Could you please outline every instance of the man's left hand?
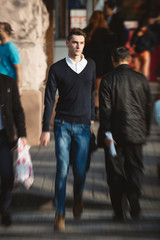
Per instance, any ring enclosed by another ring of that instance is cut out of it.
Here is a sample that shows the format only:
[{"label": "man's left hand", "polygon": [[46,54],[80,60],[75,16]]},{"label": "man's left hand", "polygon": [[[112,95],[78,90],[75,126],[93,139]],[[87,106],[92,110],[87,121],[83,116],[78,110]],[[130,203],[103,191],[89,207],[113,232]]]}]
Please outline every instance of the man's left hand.
[{"label": "man's left hand", "polygon": [[92,119],[91,124],[91,133],[93,133],[94,127],[94,121]]},{"label": "man's left hand", "polygon": [[21,137],[21,139],[23,143],[24,147],[27,143],[27,141],[26,137]]}]

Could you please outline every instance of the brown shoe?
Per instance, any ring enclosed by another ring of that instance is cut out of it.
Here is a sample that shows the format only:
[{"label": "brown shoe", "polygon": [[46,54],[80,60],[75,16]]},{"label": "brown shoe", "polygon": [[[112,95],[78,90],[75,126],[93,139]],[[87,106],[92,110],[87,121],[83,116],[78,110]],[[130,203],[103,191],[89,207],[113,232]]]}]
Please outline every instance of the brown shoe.
[{"label": "brown shoe", "polygon": [[55,216],[54,225],[54,229],[55,231],[59,231],[64,232],[65,230],[65,216],[59,215],[61,214],[56,214]]},{"label": "brown shoe", "polygon": [[83,202],[82,195],[74,195],[74,200],[73,211],[74,217],[78,219],[79,218],[80,218],[83,211]]}]

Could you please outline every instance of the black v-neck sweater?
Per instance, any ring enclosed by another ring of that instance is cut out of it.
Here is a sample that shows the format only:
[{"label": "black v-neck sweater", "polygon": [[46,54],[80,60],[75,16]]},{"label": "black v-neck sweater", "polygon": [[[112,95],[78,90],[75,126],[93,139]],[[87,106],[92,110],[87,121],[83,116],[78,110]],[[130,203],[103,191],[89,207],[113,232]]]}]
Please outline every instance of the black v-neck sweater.
[{"label": "black v-neck sweater", "polygon": [[94,62],[90,59],[87,64],[85,68],[78,74],[71,69],[67,64],[65,59],[62,59],[51,66],[49,72],[48,79],[45,92],[45,105],[43,119],[43,126],[42,131],[49,131],[49,126],[52,114],[55,101],[55,95],[58,88],[59,95],[58,102],[56,106],[56,114],[55,118],[66,121],[71,123],[75,123],[90,124],[90,120],[94,120],[94,99],[95,77],[95,66]]}]

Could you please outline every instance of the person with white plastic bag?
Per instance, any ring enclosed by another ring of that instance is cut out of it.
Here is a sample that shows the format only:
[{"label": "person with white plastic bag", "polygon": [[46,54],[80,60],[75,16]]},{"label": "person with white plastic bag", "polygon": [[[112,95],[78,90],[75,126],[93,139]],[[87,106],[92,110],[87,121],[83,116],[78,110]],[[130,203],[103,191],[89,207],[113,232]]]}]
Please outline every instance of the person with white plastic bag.
[{"label": "person with white plastic bag", "polygon": [[26,133],[25,122],[25,118],[19,95],[17,84],[15,80],[5,75],[0,74],[0,173],[1,183],[0,188],[1,186],[0,195],[0,207],[1,221],[2,225],[8,226],[12,224],[11,215],[10,217],[9,208],[11,203],[14,178],[13,167],[13,150],[16,144],[15,133],[15,129],[18,138],[21,138],[24,146],[27,144]]}]

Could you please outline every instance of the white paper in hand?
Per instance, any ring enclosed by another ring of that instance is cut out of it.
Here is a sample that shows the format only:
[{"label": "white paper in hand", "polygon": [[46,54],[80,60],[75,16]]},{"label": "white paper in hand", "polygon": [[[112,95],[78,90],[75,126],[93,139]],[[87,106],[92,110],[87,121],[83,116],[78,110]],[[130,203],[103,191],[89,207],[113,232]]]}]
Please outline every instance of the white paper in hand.
[{"label": "white paper in hand", "polygon": [[110,153],[113,157],[117,156],[117,154],[113,140],[112,133],[110,132],[106,132],[105,134],[107,138],[111,140],[112,141],[109,151],[110,149]]}]

